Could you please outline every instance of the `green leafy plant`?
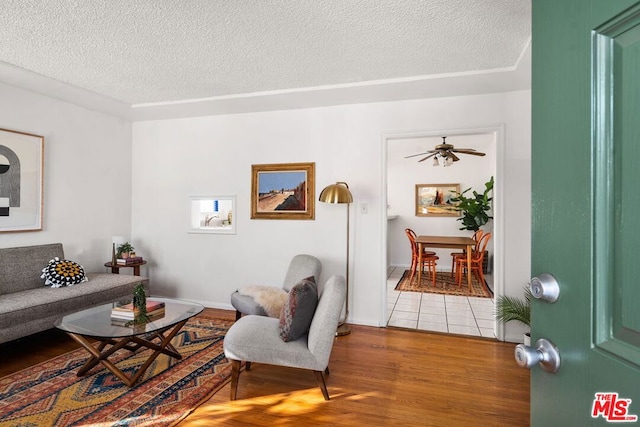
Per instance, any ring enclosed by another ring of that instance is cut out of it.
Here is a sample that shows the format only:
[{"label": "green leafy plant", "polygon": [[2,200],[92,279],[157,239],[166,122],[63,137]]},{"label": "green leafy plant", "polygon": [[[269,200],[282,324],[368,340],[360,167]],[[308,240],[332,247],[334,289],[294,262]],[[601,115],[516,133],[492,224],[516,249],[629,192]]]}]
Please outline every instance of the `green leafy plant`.
[{"label": "green leafy plant", "polygon": [[143,284],[139,284],[134,287],[133,294],[133,303],[134,309],[136,313],[133,321],[126,322],[126,326],[146,324],[150,321],[150,319],[147,314],[146,307],[146,293]]},{"label": "green leafy plant", "polygon": [[[463,225],[459,230],[466,230],[477,231],[493,217],[489,216],[487,212],[491,209],[491,205],[492,197],[489,197],[489,193],[492,192],[494,185],[493,175],[490,180],[485,183],[485,189],[483,193],[479,193],[471,188],[466,189],[461,193],[457,193],[455,197],[451,199],[454,202],[458,203],[457,208],[462,212],[463,216],[458,219]],[[465,194],[472,190],[473,197],[469,197]]]},{"label": "green leafy plant", "polygon": [[134,247],[128,242],[123,242],[125,243],[121,244],[117,247],[117,255],[119,258],[122,254],[123,253],[128,253],[133,251],[134,249]]},{"label": "green leafy plant", "polygon": [[524,299],[503,295],[496,300],[495,313],[495,319],[502,323],[506,323],[510,321],[518,321],[530,327],[530,304],[532,296],[530,289],[525,285],[524,295]]}]

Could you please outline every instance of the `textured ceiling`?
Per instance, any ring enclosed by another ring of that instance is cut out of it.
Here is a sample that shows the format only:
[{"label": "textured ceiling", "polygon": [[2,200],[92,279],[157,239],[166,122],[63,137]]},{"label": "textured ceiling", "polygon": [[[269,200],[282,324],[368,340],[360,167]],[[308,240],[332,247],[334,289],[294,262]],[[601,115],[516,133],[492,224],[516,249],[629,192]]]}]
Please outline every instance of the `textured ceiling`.
[{"label": "textured ceiling", "polygon": [[508,69],[516,66],[530,39],[531,0],[189,0],[0,0],[0,61],[33,72],[130,104],[142,104],[229,96],[233,95],[413,78]]}]

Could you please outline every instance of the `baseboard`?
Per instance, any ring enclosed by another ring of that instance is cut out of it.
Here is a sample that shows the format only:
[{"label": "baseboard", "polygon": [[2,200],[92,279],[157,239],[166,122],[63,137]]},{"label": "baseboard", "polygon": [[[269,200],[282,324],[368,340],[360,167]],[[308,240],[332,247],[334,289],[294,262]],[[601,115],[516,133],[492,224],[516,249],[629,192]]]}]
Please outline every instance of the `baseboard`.
[{"label": "baseboard", "polygon": [[524,342],[524,338],[523,333],[518,333],[520,334],[509,334],[505,335],[505,337],[504,341],[507,342],[518,343],[522,343]]}]

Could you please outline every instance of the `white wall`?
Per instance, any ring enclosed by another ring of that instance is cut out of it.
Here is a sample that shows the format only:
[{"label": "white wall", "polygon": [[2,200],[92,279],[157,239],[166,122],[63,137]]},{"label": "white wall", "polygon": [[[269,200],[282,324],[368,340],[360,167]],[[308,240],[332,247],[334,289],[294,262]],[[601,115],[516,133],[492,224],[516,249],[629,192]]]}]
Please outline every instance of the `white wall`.
[{"label": "white wall", "polygon": [[[381,323],[384,292],[383,228],[383,135],[415,131],[483,127],[494,124],[505,124],[504,211],[504,293],[518,295],[529,278],[530,240],[530,91],[461,97],[364,104],[307,109],[142,122],[132,124],[121,119],[0,83],[0,123],[0,127],[45,136],[44,197],[44,230],[36,232],[0,233],[0,248],[62,241],[68,258],[81,262],[88,271],[106,271],[102,264],[110,258],[111,236],[131,236],[137,251],[151,261],[143,272],[151,277],[153,293],[199,300],[210,306],[229,308],[229,294],[238,287],[250,283],[281,283],[290,256],[303,252],[315,254],[323,261],[323,281],[332,274],[344,274],[346,207],[316,202],[315,221],[250,220],[251,163],[316,162],[316,197],[324,186],[339,180],[348,182],[356,200],[351,207],[351,322],[376,325]],[[190,195],[237,195],[237,235],[188,234],[188,199]],[[507,327],[507,339],[519,339],[517,324]],[[368,215],[358,213],[361,203],[368,204]]]},{"label": "white wall", "polygon": [[111,259],[111,237],[115,235],[129,236],[131,224],[131,126],[130,122],[79,107],[72,104],[0,83],[0,127],[44,136],[44,207],[43,211],[44,231],[7,233],[0,233],[0,247],[8,247],[59,242],[63,243],[66,257],[77,261],[83,265],[87,271],[106,271],[103,263]]},{"label": "white wall", "polygon": [[[333,274],[344,274],[346,213],[344,207],[316,202],[315,221],[250,220],[251,163],[316,162],[316,197],[324,186],[337,181],[347,181],[355,198],[351,213],[351,322],[378,325],[382,320],[384,290],[383,241],[383,135],[396,132],[482,127],[493,124],[505,124],[506,138],[504,188],[505,196],[505,286],[508,293],[519,294],[529,277],[530,213],[530,90],[489,95],[352,105],[296,110],[139,122],[133,124],[133,189],[132,226],[133,242],[138,252],[149,259],[153,290],[159,294],[197,300],[214,307],[229,307],[229,294],[244,284],[280,284],[290,256],[304,252],[318,256],[324,262],[321,282]],[[188,199],[190,195],[237,195],[237,235],[188,235]],[[368,214],[361,214],[358,209],[361,203],[368,204]]]},{"label": "white wall", "polygon": [[[524,99],[520,99],[517,93],[508,93],[503,113],[509,126],[506,130],[506,139],[504,169],[505,178],[502,182],[504,194],[504,227],[506,240],[503,252],[505,294],[519,297],[523,297],[523,288],[527,285],[530,278],[531,244],[531,100],[529,91]],[[522,342],[522,333],[528,328],[516,322],[510,322],[506,327],[505,339],[509,341]]]}]

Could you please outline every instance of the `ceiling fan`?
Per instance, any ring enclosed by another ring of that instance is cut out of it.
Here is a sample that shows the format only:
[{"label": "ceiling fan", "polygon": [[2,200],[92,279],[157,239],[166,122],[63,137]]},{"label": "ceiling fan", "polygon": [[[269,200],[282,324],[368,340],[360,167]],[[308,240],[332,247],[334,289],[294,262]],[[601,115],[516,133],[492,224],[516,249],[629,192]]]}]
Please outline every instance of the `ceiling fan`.
[{"label": "ceiling fan", "polygon": [[466,154],[478,156],[485,156],[485,153],[479,152],[474,149],[466,148],[456,148],[451,144],[446,143],[446,137],[442,137],[442,143],[435,146],[434,150],[429,150],[425,152],[404,157],[406,158],[427,155],[418,161],[418,163],[433,157],[434,161],[433,165],[437,167],[439,158],[443,160],[443,166],[449,166],[454,162],[460,160],[455,153],[462,154]]}]

